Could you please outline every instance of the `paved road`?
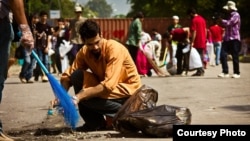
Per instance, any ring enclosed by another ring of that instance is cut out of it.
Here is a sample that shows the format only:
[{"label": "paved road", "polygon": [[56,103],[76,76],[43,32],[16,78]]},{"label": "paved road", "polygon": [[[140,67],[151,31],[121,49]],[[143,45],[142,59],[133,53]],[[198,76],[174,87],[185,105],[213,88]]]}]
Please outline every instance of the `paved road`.
[{"label": "paved road", "polygon": [[[184,107],[188,107],[191,111],[192,115],[192,120],[191,124],[250,124],[250,72],[249,74],[250,67],[250,63],[240,63],[241,73],[241,78],[237,79],[229,78],[223,79],[217,78],[217,74],[221,72],[221,66],[209,67],[205,71],[205,76],[201,77],[194,77],[186,76],[188,77],[175,76],[162,78],[154,77],[142,78],[143,83],[157,90],[159,94],[159,99],[157,104],[160,105],[164,104]],[[0,108],[0,116],[6,131],[12,130],[16,128],[24,128],[24,126],[40,123],[45,118],[49,101],[54,97],[49,83],[36,82],[32,84],[23,84],[19,81],[17,73],[21,67],[15,66],[10,69],[11,76],[6,80],[3,98]],[[148,140],[144,138],[124,138],[128,140]],[[232,63],[229,62],[230,70],[232,74]],[[150,140],[165,140],[167,139],[147,139]],[[73,90],[71,88],[69,94],[73,94]],[[78,125],[82,124],[81,120]],[[191,75],[193,71],[188,74]],[[171,138],[167,140],[172,140]]]}]

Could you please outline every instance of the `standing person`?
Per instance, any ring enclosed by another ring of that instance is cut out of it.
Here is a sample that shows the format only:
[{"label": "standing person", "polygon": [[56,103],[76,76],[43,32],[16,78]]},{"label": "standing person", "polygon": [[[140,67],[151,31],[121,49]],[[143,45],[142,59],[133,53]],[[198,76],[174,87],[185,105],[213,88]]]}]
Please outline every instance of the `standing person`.
[{"label": "standing person", "polygon": [[[173,65],[176,65],[177,61],[176,54],[177,50],[177,46],[178,42],[177,41],[173,41],[172,39],[171,44],[171,51],[172,55],[171,56],[170,54],[170,50],[168,50],[168,55],[166,59],[166,63],[165,61],[166,65],[168,63],[173,63]],[[168,26],[167,31],[166,35],[167,34],[170,35],[173,29],[174,30],[175,28],[179,28],[183,27],[179,24],[179,16],[175,15],[173,16],[172,17],[172,24]],[[172,58],[170,58],[170,56],[174,57]]]},{"label": "standing person", "polygon": [[[198,14],[194,8],[192,8],[187,11],[187,14],[191,16],[191,18],[192,18],[190,27],[191,37],[190,43],[191,47],[194,47],[198,52],[200,56],[202,62],[203,60],[204,53],[206,49],[206,35],[207,31],[206,26],[206,22],[204,18],[200,15]],[[191,76],[203,76],[205,72],[204,71],[203,67],[199,68],[197,68],[197,71]]]},{"label": "standing person", "polygon": [[227,56],[228,54],[232,55],[233,63],[233,73],[232,78],[240,78],[239,58],[239,53],[241,48],[240,37],[240,28],[241,22],[240,15],[237,11],[236,5],[235,2],[231,1],[228,1],[226,5],[222,8],[224,9],[228,12],[229,16],[227,19],[222,19],[221,22],[222,25],[225,29],[225,34],[222,45],[221,54],[222,73],[217,76],[220,77],[229,77],[229,73],[227,60]]},{"label": "standing person", "polygon": [[[25,50],[25,56],[24,61],[22,66],[21,71],[19,75],[20,81],[23,83],[33,83],[33,81],[31,79],[33,75],[33,72],[34,66],[36,62],[35,58],[28,52],[30,51]],[[30,26],[32,30],[33,37],[35,40],[36,28],[35,30],[37,22],[39,22],[39,16],[36,14],[32,15],[31,14],[30,25]]]},{"label": "standing person", "polygon": [[204,69],[207,69],[207,66],[208,64],[212,66],[215,66],[215,62],[214,51],[214,47],[213,45],[211,32],[208,27],[206,30],[207,31],[206,36],[207,34],[206,47],[204,52],[203,63]]},{"label": "standing person", "polygon": [[186,76],[188,72],[189,69],[188,64],[188,53],[183,53],[183,49],[188,45],[190,41],[189,42],[190,29],[188,27],[185,27],[181,28],[176,28],[171,31],[170,36],[171,41],[176,42],[177,42],[177,47],[176,56],[175,56],[177,59],[177,70],[176,74],[179,75]]},{"label": "standing person", "polygon": [[71,66],[75,58],[78,51],[82,48],[84,44],[82,40],[81,39],[79,32],[79,28],[82,23],[87,19],[82,16],[82,7],[80,5],[76,5],[75,10],[75,15],[76,15],[75,17],[70,23],[69,27],[70,31],[70,35],[69,39],[70,41],[73,45],[72,49],[71,50],[68,54],[69,59],[69,63]]},{"label": "standing person", "polygon": [[[26,49],[30,54],[32,52],[31,51],[34,46],[34,40],[30,29],[25,15],[24,9],[24,5],[23,0],[0,0],[0,52],[0,59],[1,57],[0,66],[0,103],[2,99],[2,94],[4,87],[4,83],[7,77],[7,70],[9,54],[11,41],[13,40],[14,36],[14,35],[10,21],[9,14],[12,12],[15,17],[16,22],[19,24],[19,27],[22,33],[20,41],[21,43]],[[0,140],[13,141],[15,141],[12,139],[4,134],[2,124],[0,120]]]},{"label": "standing person", "polygon": [[51,44],[51,50],[54,51],[49,57],[50,57],[51,65],[51,69],[52,67],[51,73],[57,73],[56,60],[56,58],[55,55],[56,57],[55,53],[56,55],[55,48],[57,40],[56,36],[54,35],[55,31],[55,28],[57,27],[52,27],[52,31]]},{"label": "standing person", "polygon": [[138,12],[133,18],[133,20],[129,27],[128,36],[128,38],[126,42],[127,47],[132,58],[134,62],[135,64],[136,62],[136,58],[139,47],[140,46],[141,34],[143,30],[142,27],[142,21],[143,23],[144,16],[142,12]]},{"label": "standing person", "polygon": [[64,22],[64,19],[63,18],[59,18],[57,21],[57,26],[54,28],[55,32],[53,33],[53,37],[54,35],[56,39],[55,50],[55,61],[54,59],[58,72],[58,74],[61,74],[63,72],[62,67],[61,59],[63,59],[63,56],[60,56],[60,52],[59,50],[60,46],[63,42],[64,39],[65,41],[65,34],[66,30]]},{"label": "standing person", "polygon": [[[49,55],[48,54],[49,47],[51,43],[52,34],[52,30],[51,26],[47,23],[48,15],[49,14],[45,11],[41,11],[39,15],[40,16],[40,20],[36,25],[36,32],[37,30],[36,38],[36,42],[35,49],[38,56],[46,68],[50,71]],[[35,67],[34,72],[35,81],[38,81],[39,77],[40,76],[41,76],[42,82],[48,82],[48,79],[46,75],[44,74],[39,65],[36,65],[36,69]]]},{"label": "standing person", "polygon": [[220,64],[220,57],[221,49],[222,39],[224,32],[223,28],[219,25],[219,19],[217,17],[213,17],[213,23],[212,27],[211,25],[209,29],[211,34],[212,40],[214,46],[215,60],[215,64],[218,65]]},{"label": "standing person", "polygon": [[179,16],[175,15],[172,17],[172,24],[168,26],[167,31],[169,34],[173,29],[177,28],[181,28],[182,27],[179,23]]},{"label": "standing person", "polygon": [[72,65],[62,74],[61,81],[62,86],[67,90],[73,85],[76,96],[73,97],[74,104],[78,104],[79,112],[85,123],[83,126],[77,127],[76,131],[92,131],[105,129],[106,123],[104,116],[114,117],[116,113],[127,99],[137,90],[142,86],[140,77],[138,73],[135,65],[126,47],[114,40],[107,40],[101,36],[101,30],[98,24],[92,20],[86,20],[81,26],[79,32],[85,44],[77,54],[76,58]]}]

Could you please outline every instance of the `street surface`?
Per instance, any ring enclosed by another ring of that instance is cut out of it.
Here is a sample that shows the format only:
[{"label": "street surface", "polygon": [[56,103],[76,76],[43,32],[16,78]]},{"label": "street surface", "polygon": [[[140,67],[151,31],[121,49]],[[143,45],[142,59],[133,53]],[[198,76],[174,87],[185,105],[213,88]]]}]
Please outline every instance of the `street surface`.
[{"label": "street surface", "polygon": [[[191,124],[250,124],[250,63],[240,63],[241,74],[241,78],[237,79],[231,78],[218,78],[217,76],[221,71],[221,66],[214,66],[216,67],[209,66],[205,71],[205,75],[201,77],[190,77],[195,72],[190,72],[187,77],[178,76],[162,77],[143,77],[142,79],[143,83],[157,90],[159,94],[157,105],[163,105],[161,104],[171,105],[189,108],[192,114],[192,119]],[[0,108],[0,117],[3,123],[4,130],[7,132],[19,129],[24,129],[27,127],[41,123],[46,116],[49,103],[54,97],[52,90],[49,83],[43,83],[39,81],[32,84],[25,84],[21,83],[18,77],[18,73],[21,67],[17,65],[10,68],[10,77],[6,80],[2,102]],[[103,140],[134,140],[164,140],[171,141],[172,138],[165,139],[140,137],[142,136],[134,137],[119,136],[117,132],[113,131],[104,131],[100,132],[92,132],[88,134],[105,134],[109,133],[111,137],[107,138],[100,138]],[[232,74],[232,62],[229,62],[229,66],[230,74]],[[73,96],[73,89],[71,88],[69,92]],[[96,140],[101,139],[97,137],[91,139]],[[82,119],[79,124],[80,125],[84,124],[83,123]],[[55,75],[58,79],[60,78]]]}]

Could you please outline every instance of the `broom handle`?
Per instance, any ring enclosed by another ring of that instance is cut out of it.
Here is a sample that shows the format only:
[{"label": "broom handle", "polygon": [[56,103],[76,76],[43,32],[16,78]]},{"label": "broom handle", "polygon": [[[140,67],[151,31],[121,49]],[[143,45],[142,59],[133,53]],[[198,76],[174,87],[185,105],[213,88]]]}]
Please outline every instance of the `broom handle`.
[{"label": "broom handle", "polygon": [[41,61],[37,55],[34,50],[32,50],[32,54],[37,61],[40,66],[46,75],[49,74],[48,70],[47,69]]}]

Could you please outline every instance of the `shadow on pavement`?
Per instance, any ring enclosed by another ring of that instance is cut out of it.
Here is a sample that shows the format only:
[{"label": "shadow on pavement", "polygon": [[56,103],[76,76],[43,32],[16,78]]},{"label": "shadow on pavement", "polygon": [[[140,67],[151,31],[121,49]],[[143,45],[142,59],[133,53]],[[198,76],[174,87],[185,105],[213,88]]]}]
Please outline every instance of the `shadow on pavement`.
[{"label": "shadow on pavement", "polygon": [[250,105],[231,105],[227,106],[223,106],[222,108],[223,108],[235,111],[242,111],[246,112],[249,111],[250,113]]}]

